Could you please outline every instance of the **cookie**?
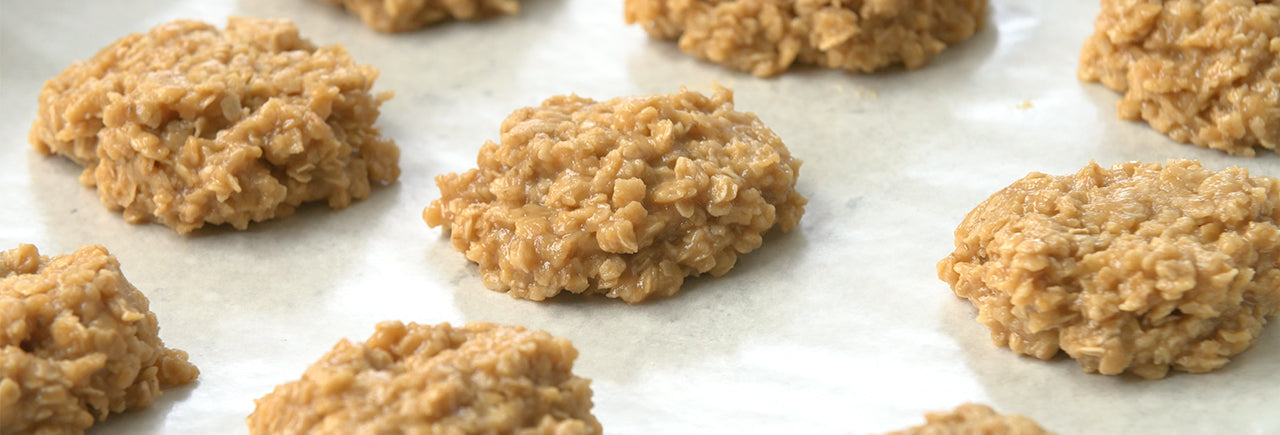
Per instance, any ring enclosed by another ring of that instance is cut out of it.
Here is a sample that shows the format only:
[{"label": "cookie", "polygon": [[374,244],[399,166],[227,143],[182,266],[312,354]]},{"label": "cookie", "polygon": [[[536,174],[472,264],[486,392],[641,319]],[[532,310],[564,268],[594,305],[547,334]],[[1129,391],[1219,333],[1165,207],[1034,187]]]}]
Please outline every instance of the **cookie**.
[{"label": "cookie", "polygon": [[940,435],[953,434],[996,435],[1054,435],[1039,426],[1036,422],[1027,417],[1018,414],[1000,415],[987,405],[966,403],[951,411],[926,413],[926,424],[899,431],[891,432],[884,435]]},{"label": "cookie", "polygon": [[577,352],[568,340],[540,331],[530,331],[521,327],[472,322],[461,327],[383,322],[364,344],[342,340],[332,350],[307,369],[300,380],[277,386],[273,392],[256,401],[255,411],[246,419],[251,434],[309,433],[322,434],[381,433],[433,433],[448,434],[491,433],[580,435],[601,433],[601,426],[590,412],[592,405],[589,381],[571,373]]},{"label": "cookie", "polygon": [[1242,156],[1254,156],[1257,149],[1277,150],[1280,139],[1280,4],[1265,0],[1174,0],[1158,2],[1131,0],[1102,0],[1102,9],[1095,22],[1095,33],[1087,39],[1082,50],[1078,75],[1081,81],[1098,82],[1124,94],[1117,104],[1118,118],[1129,120],[1144,120],[1155,129],[1178,141]]},{"label": "cookie", "polygon": [[368,26],[378,31],[390,33],[410,31],[419,29],[435,23],[447,20],[474,20],[500,14],[516,14],[519,10],[519,3],[515,0],[321,0],[329,3],[342,6],[351,13],[356,15]]},{"label": "cookie", "polygon": [[625,0],[625,19],[628,24],[641,24],[653,38],[677,41],[681,50],[699,58],[762,77],[779,75],[797,63],[869,73],[898,64],[910,69],[919,68],[949,45],[968,39],[983,26],[987,0]]},{"label": "cookie", "polygon": [[794,190],[801,161],[792,158],[784,143],[753,114],[734,110],[732,92],[721,87],[710,96],[686,90],[672,94],[625,97],[601,102],[576,96],[554,96],[538,106],[517,110],[502,123],[501,143],[487,142],[479,152],[476,169],[436,177],[442,198],[432,202],[422,215],[429,226],[449,229],[453,247],[477,264],[487,287],[524,299],[543,300],[566,290],[573,293],[596,292],[632,303],[677,293],[686,277],[702,274],[722,276],[733,267],[738,257],[762,246],[763,234],[775,226],[786,232],[800,221],[806,199]]},{"label": "cookie", "polygon": [[1112,375],[1129,372],[1148,379],[1164,378],[1170,369],[1198,373],[1216,370],[1253,345],[1266,322],[1280,307],[1280,179],[1251,175],[1243,168],[1209,171],[1193,160],[1172,160],[1163,165],[1156,163],[1123,163],[1106,170],[1093,163],[1073,175],[1057,176],[1033,173],[993,195],[968,214],[955,232],[955,251],[938,264],[938,273],[958,297],[970,300],[978,310],[978,320],[990,329],[993,342],[1022,354],[1048,360],[1061,350],[1078,362],[1085,371]]},{"label": "cookie", "polygon": [[286,21],[232,17],[224,31],[198,21],[177,21],[157,26],[146,34],[132,34],[112,43],[87,61],[75,63],[44,85],[39,97],[39,115],[30,132],[30,142],[40,153],[66,156],[85,168],[79,181],[96,189],[104,206],[121,211],[130,223],[156,221],[184,234],[209,224],[228,224],[242,230],[250,223],[288,216],[303,202],[322,201],[338,209],[370,195],[371,186],[391,184],[398,176],[399,149],[375,127],[379,104],[390,96],[370,94],[377,69],[356,64],[341,46],[318,48],[299,36],[296,26]]},{"label": "cookie", "polygon": [[6,433],[78,433],[113,414],[146,407],[151,404],[164,388],[191,383],[199,373],[184,351],[167,348],[158,336],[158,323],[147,298],[123,277],[117,259],[100,246],[84,246],[73,253],[52,258],[41,256],[33,245],[26,245],[0,254],[0,419]]}]

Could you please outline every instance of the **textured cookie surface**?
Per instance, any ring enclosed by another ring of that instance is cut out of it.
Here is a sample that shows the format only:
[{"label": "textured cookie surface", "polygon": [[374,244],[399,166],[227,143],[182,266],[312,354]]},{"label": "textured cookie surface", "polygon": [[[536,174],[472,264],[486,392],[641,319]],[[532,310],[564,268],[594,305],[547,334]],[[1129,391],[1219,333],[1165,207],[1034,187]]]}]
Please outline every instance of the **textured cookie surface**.
[{"label": "textured cookie surface", "polygon": [[26,245],[0,254],[0,419],[5,433],[79,433],[110,414],[149,406],[165,387],[186,384],[195,379],[199,371],[187,361],[186,352],[166,348],[158,336],[157,316],[149,310],[149,300],[122,276],[117,260],[100,246],[86,246],[66,256],[41,257],[34,246]]},{"label": "textured cookie surface", "polygon": [[567,435],[601,434],[601,426],[590,412],[592,405],[589,381],[571,374],[577,352],[568,340],[539,331],[530,331],[520,327],[478,323],[458,327],[442,324],[433,326],[385,322],[378,325],[375,333],[363,344],[343,340],[305,372],[300,380],[277,386],[273,392],[256,401],[256,410],[246,419],[252,434],[370,434],[393,433],[426,434],[478,434],[483,433]]},{"label": "textured cookie surface", "polygon": [[1176,140],[1243,156],[1253,156],[1258,148],[1275,151],[1280,143],[1280,4],[1266,0],[1102,0],[1102,10],[1095,22],[1096,32],[1086,40],[1080,57],[1079,78],[1085,81],[1097,81],[1114,90],[1125,93],[1117,105],[1119,118],[1147,121],[1152,127]]},{"label": "textured cookie surface", "polygon": [[760,247],[764,233],[776,225],[785,231],[798,224],[806,200],[794,188],[801,161],[792,158],[782,141],[753,114],[734,111],[731,90],[719,89],[710,96],[687,90],[672,94],[618,98],[601,102],[575,96],[554,96],[539,106],[517,110],[502,123],[501,144],[487,143],[480,149],[477,169],[436,177],[442,196],[423,211],[427,224],[449,228],[453,246],[478,265],[486,286],[524,299],[543,300],[565,290],[575,293],[594,291],[635,303],[650,297],[675,295],[687,276],[705,273],[720,277],[731,269],[739,256]]},{"label": "textured cookie surface", "polygon": [[651,36],[661,39],[677,39],[681,50],[699,58],[764,77],[780,74],[796,63],[855,71],[868,72],[899,64],[911,69],[920,67],[946,47],[971,37],[983,24],[987,0],[625,0],[625,18],[628,24],[642,24]]},{"label": "textured cookie surface", "polygon": [[398,176],[398,148],[374,126],[381,98],[368,93],[378,72],[373,67],[357,65],[341,46],[318,48],[299,36],[296,27],[287,21],[231,18],[225,31],[197,21],[178,21],[157,26],[147,33],[129,35],[108,46],[87,61],[75,63],[44,85],[39,97],[39,115],[30,132],[30,143],[42,153],[65,155],[85,168],[79,181],[96,187],[103,205],[121,211],[130,223],[157,221],[183,234],[208,224],[230,224],[242,230],[251,222],[289,216],[303,202],[324,201],[336,209],[368,196],[371,186],[392,183]]},{"label": "textured cookie surface", "polygon": [[346,9],[357,16],[368,26],[381,32],[401,32],[415,30],[437,22],[453,19],[462,20],[474,20],[498,14],[516,14],[519,10],[519,5],[516,0],[321,0],[329,3],[342,5]]},{"label": "textured cookie surface", "polygon": [[1148,379],[1163,378],[1170,368],[1188,372],[1208,372],[1224,366],[1229,358],[1250,348],[1280,303],[1280,181],[1267,176],[1252,177],[1241,167],[1214,172],[1193,161],[1173,160],[1166,163],[1124,163],[1107,170],[1092,163],[1074,175],[1056,176],[1034,173],[997,193],[969,213],[955,232],[955,251],[938,264],[938,274],[959,297],[968,299],[979,309],[978,320],[989,328],[994,342],[1019,353],[1047,360],[1062,350],[1088,371],[1115,375],[1127,371]]},{"label": "textured cookie surface", "polygon": [[891,432],[884,435],[1054,435],[1039,426],[1036,422],[1025,416],[1015,414],[1003,415],[997,413],[991,408],[985,405],[970,403],[966,403],[951,411],[926,413],[926,424],[901,431]]}]

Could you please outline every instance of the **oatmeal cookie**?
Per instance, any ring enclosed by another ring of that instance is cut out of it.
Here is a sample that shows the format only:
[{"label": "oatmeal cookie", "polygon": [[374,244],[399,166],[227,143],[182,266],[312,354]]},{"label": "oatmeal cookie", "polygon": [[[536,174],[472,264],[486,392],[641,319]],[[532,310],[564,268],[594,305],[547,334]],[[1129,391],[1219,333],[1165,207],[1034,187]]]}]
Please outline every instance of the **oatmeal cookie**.
[{"label": "oatmeal cookie", "polygon": [[762,77],[779,75],[796,63],[867,72],[898,64],[910,69],[919,68],[948,45],[968,39],[983,25],[987,0],[625,0],[625,19],[628,24],[640,23],[653,38],[678,39],[679,49],[700,58]]},{"label": "oatmeal cookie", "polygon": [[147,298],[122,276],[117,260],[100,246],[85,246],[71,254],[52,258],[41,256],[31,244],[0,253],[0,419],[5,433],[78,433],[113,414],[149,406],[164,388],[189,383],[199,374],[183,351],[166,348],[158,336],[158,323]]},{"label": "oatmeal cookie", "polygon": [[1102,0],[1102,10],[1095,22],[1096,32],[1086,40],[1080,58],[1078,77],[1084,81],[1097,81],[1114,90],[1125,93],[1117,105],[1119,118],[1131,120],[1145,119],[1152,127],[1176,140],[1243,156],[1253,156],[1257,147],[1276,151],[1280,140],[1280,4],[1267,0]]},{"label": "oatmeal cookie", "polygon": [[1113,375],[1128,371],[1149,380],[1165,377],[1170,368],[1195,373],[1217,370],[1253,344],[1270,316],[1280,308],[1280,180],[1266,176],[1250,177],[1245,168],[1209,171],[1193,160],[1170,160],[1164,167],[1157,163],[1124,163],[1106,170],[1092,163],[1073,176],[1056,176],[1034,173],[993,195],[968,214],[955,233],[955,251],[937,265],[939,277],[950,284],[956,296],[969,299],[979,310],[978,320],[990,329],[992,340],[1018,353],[1049,360],[1061,349],[1087,371]]},{"label": "oatmeal cookie", "polygon": [[398,178],[398,148],[374,126],[379,104],[390,96],[368,93],[378,72],[373,67],[357,65],[341,46],[318,48],[299,36],[296,27],[288,21],[230,18],[225,31],[197,21],[178,21],[158,26],[145,34],[130,34],[107,47],[87,61],[75,63],[44,85],[39,97],[39,115],[30,132],[30,142],[40,153],[65,155],[85,168],[79,181],[96,188],[105,207],[121,211],[130,223],[156,221],[184,234],[208,224],[228,223],[241,230],[250,223],[290,215],[302,202],[323,201],[338,209],[369,195],[371,184],[386,185]]},{"label": "oatmeal cookie", "polygon": [[800,221],[806,199],[793,190],[801,161],[792,158],[782,141],[753,114],[734,111],[732,91],[720,87],[710,97],[686,89],[674,94],[627,97],[601,102],[576,96],[553,96],[538,107],[518,109],[501,124],[501,144],[487,142],[479,152],[477,169],[436,177],[442,196],[423,211],[426,224],[450,229],[453,246],[478,265],[486,287],[522,298],[540,301],[566,290],[575,293],[594,291],[632,303],[677,293],[686,276],[708,273],[719,277],[731,269],[739,256],[760,247],[763,233],[776,225],[786,232]]},{"label": "oatmeal cookie", "polygon": [[1029,418],[1018,414],[1000,415],[987,405],[967,403],[961,405],[952,411],[940,412],[932,412],[925,415],[926,424],[899,431],[891,432],[884,435],[946,435],[950,434],[997,435],[1053,435],[1053,433],[1045,430]]},{"label": "oatmeal cookie", "polygon": [[321,0],[329,3],[342,6],[350,12],[356,15],[368,26],[378,31],[390,33],[416,30],[437,22],[451,19],[466,20],[475,20],[499,14],[515,14],[520,10],[517,0]]},{"label": "oatmeal cookie", "polygon": [[367,342],[354,344],[344,339],[303,374],[301,380],[280,385],[271,393],[256,401],[256,410],[246,418],[251,434],[280,434],[307,433],[322,434],[383,433],[460,434],[469,433],[546,434],[571,435],[601,433],[601,426],[590,412],[592,405],[589,381],[571,374],[577,352],[568,340],[540,331],[487,323],[469,323],[459,328],[443,323],[435,326],[382,322]]}]

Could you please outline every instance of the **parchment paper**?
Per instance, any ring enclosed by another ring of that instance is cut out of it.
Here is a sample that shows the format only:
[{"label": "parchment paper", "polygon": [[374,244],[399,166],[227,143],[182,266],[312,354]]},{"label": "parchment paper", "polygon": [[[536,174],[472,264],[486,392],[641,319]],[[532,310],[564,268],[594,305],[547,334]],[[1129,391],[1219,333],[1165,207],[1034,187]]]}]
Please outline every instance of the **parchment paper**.
[{"label": "parchment paper", "polygon": [[[923,413],[975,401],[1027,415],[1061,434],[1280,434],[1280,331],[1266,331],[1254,348],[1211,375],[1176,374],[1159,381],[1085,374],[1067,357],[1044,363],[994,346],[969,303],[956,298],[935,273],[935,263],[952,250],[952,232],[967,211],[997,190],[1033,171],[1065,175],[1094,160],[1105,166],[1128,160],[1199,159],[1213,170],[1239,164],[1258,174],[1280,176],[1280,157],[1239,158],[1174,142],[1145,125],[1115,119],[1116,92],[1075,79],[1077,54],[1098,10],[1097,1],[993,1],[987,26],[971,40],[951,47],[923,69],[863,75],[802,68],[775,79],[760,79],[696,60],[622,22],[622,0],[526,0],[521,14],[474,23],[449,23],[398,36],[378,34],[337,8],[314,0],[121,0],[108,2],[3,0],[0,86],[0,250],[34,242],[46,254],[69,253],[82,244],[103,244],[120,259],[126,277],[150,298],[167,345],[187,350],[202,372],[196,385],[169,390],[148,410],[113,416],[90,434],[243,433],[254,400],[301,373],[342,337],[364,341],[380,320],[439,322],[492,321],[525,325],[570,338],[581,353],[574,371],[593,380],[595,412],[608,433],[877,433],[919,424]],[[805,160],[797,188],[811,200],[799,227],[788,234],[773,233],[725,277],[690,279],[677,297],[636,306],[600,297],[563,296],[546,303],[525,302],[483,288],[476,269],[421,220],[421,210],[438,195],[433,176],[474,166],[475,153],[511,111],[563,92],[603,99],[629,94],[671,92],[683,85],[706,92],[716,82],[736,89],[737,108],[754,112],[782,137],[794,155]],[[76,182],[79,168],[67,159],[41,157],[26,143],[41,83],[120,37],[176,18],[198,18],[223,26],[228,15],[291,18],[316,44],[344,44],[358,61],[381,68],[376,91],[395,91],[378,122],[402,149],[400,182],[340,212],[313,205],[284,220],[255,224],[246,232],[217,229],[182,237],[162,225],[132,225],[101,205],[95,191]]]}]

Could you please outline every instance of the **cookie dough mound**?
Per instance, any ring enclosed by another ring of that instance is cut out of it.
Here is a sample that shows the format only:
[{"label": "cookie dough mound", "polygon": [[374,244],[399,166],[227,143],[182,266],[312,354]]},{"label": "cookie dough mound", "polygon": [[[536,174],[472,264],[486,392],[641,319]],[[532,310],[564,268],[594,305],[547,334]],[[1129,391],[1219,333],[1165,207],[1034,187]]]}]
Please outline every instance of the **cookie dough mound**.
[{"label": "cookie dough mound", "polygon": [[1045,430],[1029,418],[1018,414],[1002,415],[998,414],[991,408],[985,405],[970,403],[966,403],[949,412],[934,412],[926,414],[926,424],[910,428],[906,430],[887,433],[886,435],[935,435],[958,434],[1007,435],[1053,435],[1053,433]]},{"label": "cookie dough mound", "polygon": [[199,371],[187,361],[186,352],[166,348],[158,336],[157,316],[148,309],[149,300],[122,276],[117,260],[100,246],[85,246],[71,254],[52,258],[41,256],[33,245],[22,245],[16,249],[0,253],[0,417],[5,433],[78,433],[111,414],[150,406],[162,388],[190,383]]},{"label": "cookie dough mound", "polygon": [[288,216],[303,202],[324,201],[336,209],[368,196],[371,184],[387,185],[398,177],[398,148],[374,126],[379,104],[390,96],[374,96],[368,93],[378,72],[373,67],[357,65],[341,46],[317,48],[299,36],[296,27],[287,21],[231,18],[223,31],[197,21],[178,21],[154,27],[149,33],[127,35],[84,62],[78,62],[45,84],[39,97],[39,116],[30,132],[30,141],[40,153],[65,155],[85,168],[79,179],[87,186],[96,186],[104,206],[121,211],[131,224],[155,220],[183,234],[209,224],[227,223],[244,230],[250,222]]},{"label": "cookie dough mound", "polygon": [[378,31],[391,33],[409,31],[419,29],[434,23],[450,19],[467,20],[475,20],[499,14],[516,14],[519,10],[519,5],[516,0],[321,0],[329,3],[342,5],[349,11],[358,16],[368,26]]},{"label": "cookie dough mound", "polygon": [[570,373],[577,353],[569,341],[541,331],[529,331],[521,327],[471,322],[457,329],[448,324],[432,326],[383,321],[366,343],[354,344],[344,339],[304,373],[301,380],[277,386],[273,392],[256,401],[256,410],[246,419],[252,434],[307,433],[325,434],[378,433],[457,433],[560,434],[601,434],[601,426],[590,412],[592,405],[589,381]]},{"label": "cookie dough mound", "polygon": [[1280,179],[1251,176],[1241,167],[1214,173],[1189,160],[1171,160],[1163,167],[1157,163],[1124,163],[1106,170],[1092,163],[1071,177],[1033,173],[992,196],[967,215],[955,232],[955,251],[937,265],[940,278],[950,284],[956,296],[969,299],[979,310],[978,320],[990,329],[992,340],[1018,353],[1048,360],[1061,350],[1078,361],[1085,371],[1114,375],[1127,371],[1148,379],[1163,378],[1170,368],[1195,373],[1217,370],[1253,344],[1266,322],[1280,307]]},{"label": "cookie dough mound", "polygon": [[1280,5],[1268,0],[1175,0],[1160,2],[1137,0],[1102,0],[1102,10],[1095,22],[1096,31],[1085,43],[1080,57],[1079,78],[1084,81],[1098,81],[1124,95],[1117,105],[1120,119],[1146,120],[1152,127],[1176,140],[1243,156],[1253,156],[1258,147],[1275,151],[1280,143]]},{"label": "cookie dough mound", "polygon": [[711,97],[684,89],[676,94],[629,97],[600,102],[576,96],[557,96],[544,101],[540,107],[518,109],[502,123],[501,144],[488,142],[479,150],[478,169],[436,177],[442,196],[423,211],[426,224],[450,229],[453,247],[478,264],[486,287],[525,299],[542,300],[565,290],[575,293],[596,291],[634,304],[650,297],[675,295],[686,276],[708,273],[718,277],[730,271],[739,256],[760,247],[764,233],[776,225],[786,232],[799,222],[806,200],[793,190],[801,161],[792,158],[782,141],[753,114],[734,111],[732,91],[719,87]]},{"label": "cookie dough mound", "polygon": [[625,0],[625,19],[628,24],[641,23],[652,37],[662,39],[678,39],[680,49],[699,58],[764,77],[780,74],[796,63],[867,72],[898,64],[910,69],[919,68],[948,45],[968,39],[983,25],[987,0]]}]

